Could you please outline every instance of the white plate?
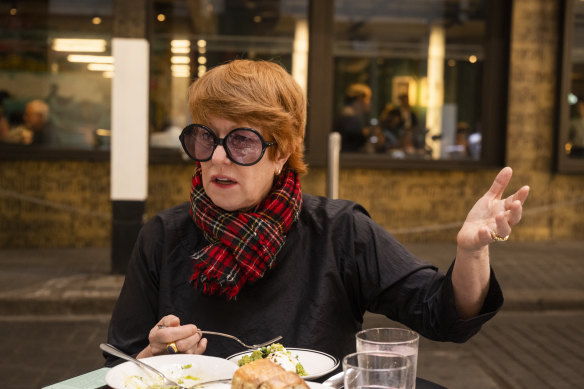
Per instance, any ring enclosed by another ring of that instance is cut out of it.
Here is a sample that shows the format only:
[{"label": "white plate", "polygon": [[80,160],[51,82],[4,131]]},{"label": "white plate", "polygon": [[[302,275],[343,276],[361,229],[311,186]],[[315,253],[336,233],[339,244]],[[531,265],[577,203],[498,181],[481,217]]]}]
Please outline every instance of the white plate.
[{"label": "white plate", "polygon": [[310,388],[311,389],[330,389],[330,387],[317,382],[306,381],[306,383]]},{"label": "white plate", "polygon": [[[305,369],[307,376],[301,376],[305,380],[312,380],[324,376],[338,367],[339,361],[331,355],[319,351],[306,349],[285,347],[289,351],[295,356],[298,356],[299,361]],[[250,355],[252,351],[244,351],[227,357],[227,360],[231,361],[236,364],[238,363],[239,359],[245,355]]]},{"label": "white plate", "polygon": [[[222,358],[201,355],[179,354],[173,355],[163,355],[140,359],[141,361],[161,371],[169,376],[173,380],[183,379],[184,386],[189,386],[201,380],[205,381],[214,379],[231,378],[238,367],[232,363]],[[108,385],[115,389],[143,389],[156,383],[161,383],[160,379],[152,373],[141,368],[132,362],[125,362],[111,369],[106,375],[105,380]],[[206,387],[206,388],[229,389],[231,384],[217,384]],[[194,380],[189,377],[198,379]]]}]

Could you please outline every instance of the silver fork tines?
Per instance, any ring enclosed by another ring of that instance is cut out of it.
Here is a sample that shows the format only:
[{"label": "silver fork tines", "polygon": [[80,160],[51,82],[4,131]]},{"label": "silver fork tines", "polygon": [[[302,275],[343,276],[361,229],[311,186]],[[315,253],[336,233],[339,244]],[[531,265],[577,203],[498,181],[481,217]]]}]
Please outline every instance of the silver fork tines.
[{"label": "silver fork tines", "polygon": [[234,336],[223,333],[211,331],[205,331],[199,330],[200,333],[210,335],[215,335],[230,338],[236,341],[246,348],[253,349],[254,349],[266,346],[276,342],[281,339],[282,339],[282,335],[275,338],[265,342],[258,344],[253,345],[249,345],[245,343],[238,338]]}]

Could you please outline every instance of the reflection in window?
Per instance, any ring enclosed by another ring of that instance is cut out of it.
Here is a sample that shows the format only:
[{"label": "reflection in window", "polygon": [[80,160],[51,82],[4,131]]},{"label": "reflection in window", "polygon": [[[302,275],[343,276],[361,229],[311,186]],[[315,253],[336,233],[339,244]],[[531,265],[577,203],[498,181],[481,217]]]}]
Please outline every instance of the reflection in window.
[{"label": "reflection in window", "polygon": [[[369,0],[358,2],[339,1],[335,3],[335,39],[334,54],[335,80],[334,103],[336,114],[333,130],[340,132],[344,139],[341,151],[375,154],[386,154],[398,159],[462,159],[477,160],[481,158],[482,121],[480,92],[483,75],[486,5],[487,1],[479,0],[460,2],[438,1],[426,2],[384,1]],[[355,88],[370,88],[370,98],[365,95],[355,96]]]},{"label": "reflection in window", "polygon": [[574,28],[572,36],[572,56],[571,89],[568,97],[568,101],[570,105],[570,115],[568,137],[564,147],[567,155],[572,158],[584,158],[584,42],[581,38],[584,34],[584,1],[574,1]]},{"label": "reflection in window", "polygon": [[153,35],[151,41],[151,88],[150,92],[151,106],[150,116],[151,127],[150,146],[155,147],[180,147],[177,135],[190,121],[187,99],[187,90],[191,82],[211,68],[232,59],[243,58],[273,60],[283,65],[302,86],[306,87],[307,71],[308,40],[307,21],[307,0],[231,1],[214,0],[202,1],[174,0],[154,3]]},{"label": "reflection in window", "polygon": [[73,2],[62,0],[42,0],[38,1],[11,1],[10,12],[0,14],[0,99],[1,103],[0,140],[5,143],[66,148],[89,148],[100,147],[102,139],[107,139],[110,126],[110,99],[112,60],[109,48],[112,32],[112,1]]}]

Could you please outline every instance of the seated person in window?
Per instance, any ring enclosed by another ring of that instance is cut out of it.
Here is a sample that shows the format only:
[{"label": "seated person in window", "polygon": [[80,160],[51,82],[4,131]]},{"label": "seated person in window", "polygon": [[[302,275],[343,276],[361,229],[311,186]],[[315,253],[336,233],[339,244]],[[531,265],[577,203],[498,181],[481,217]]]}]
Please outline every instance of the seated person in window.
[{"label": "seated person in window", "polygon": [[584,99],[579,99],[576,103],[573,108],[574,114],[570,122],[570,125],[568,137],[568,141],[571,145],[570,150],[570,156],[575,157],[584,157]]},{"label": "seated person in window", "polygon": [[405,130],[403,126],[403,123],[400,112],[392,103],[388,103],[383,111],[380,115],[380,124],[385,136],[387,149],[398,149],[402,147],[401,145]]},{"label": "seated person in window", "polygon": [[364,84],[356,83],[351,85],[346,89],[344,104],[339,115],[335,121],[334,130],[340,133],[342,137],[342,143],[341,150],[345,152],[357,152],[362,150],[366,144],[367,140],[367,129],[370,111],[371,93],[370,87]]},{"label": "seated person in window", "polygon": [[421,134],[418,128],[418,122],[416,114],[413,111],[409,103],[409,97],[406,93],[398,95],[399,102],[399,106],[395,108],[395,115],[399,114],[400,120],[399,124],[402,129],[403,127],[403,134],[401,141],[402,149],[408,154],[413,154],[420,150],[423,150],[425,142],[423,139],[424,134]]},{"label": "seated person in window", "polygon": [[22,118],[23,122],[3,135],[2,141],[9,143],[23,144],[27,145],[48,143],[49,134],[48,133],[49,111],[49,107],[43,100],[32,100],[27,104]]}]

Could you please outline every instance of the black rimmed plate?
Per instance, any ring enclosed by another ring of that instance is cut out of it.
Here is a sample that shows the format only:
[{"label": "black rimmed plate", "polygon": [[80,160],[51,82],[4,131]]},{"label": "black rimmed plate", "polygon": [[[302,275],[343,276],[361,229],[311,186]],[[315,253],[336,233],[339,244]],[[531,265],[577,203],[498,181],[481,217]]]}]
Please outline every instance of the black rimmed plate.
[{"label": "black rimmed plate", "polygon": [[[286,350],[290,352],[293,356],[297,356],[299,361],[305,369],[307,376],[301,376],[305,380],[312,380],[323,376],[331,372],[337,368],[340,362],[334,357],[326,353],[319,351],[300,348],[290,348],[286,347]],[[226,358],[228,360],[236,364],[245,355],[250,355],[253,350],[236,353]]]}]

